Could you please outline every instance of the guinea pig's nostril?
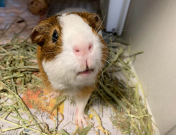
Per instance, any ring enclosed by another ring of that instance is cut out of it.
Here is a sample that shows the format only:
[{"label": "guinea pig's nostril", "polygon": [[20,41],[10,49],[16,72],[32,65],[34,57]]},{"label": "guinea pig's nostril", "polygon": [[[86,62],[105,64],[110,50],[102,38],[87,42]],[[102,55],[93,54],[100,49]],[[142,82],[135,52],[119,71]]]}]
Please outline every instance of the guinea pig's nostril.
[{"label": "guinea pig's nostril", "polygon": [[77,50],[76,48],[75,52],[79,52],[78,48]]},{"label": "guinea pig's nostril", "polygon": [[91,51],[93,47],[91,43],[89,46],[89,51]]},{"label": "guinea pig's nostril", "polygon": [[80,48],[76,47],[75,48],[74,46],[73,51],[76,56],[80,55],[81,51]]}]

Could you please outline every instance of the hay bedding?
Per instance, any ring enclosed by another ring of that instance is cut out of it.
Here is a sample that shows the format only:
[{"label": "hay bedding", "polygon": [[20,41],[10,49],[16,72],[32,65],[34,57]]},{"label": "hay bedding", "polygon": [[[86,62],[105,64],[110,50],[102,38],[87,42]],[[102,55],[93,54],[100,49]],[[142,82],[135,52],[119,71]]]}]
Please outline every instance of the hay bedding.
[{"label": "hay bedding", "polygon": [[[21,33],[25,33],[26,29],[31,30],[31,28],[26,26],[27,22],[19,16],[11,27],[11,28],[15,28],[16,22],[21,21],[20,26],[22,29],[18,29],[18,33],[11,35],[10,40],[5,37],[11,33],[11,29],[1,31],[0,40],[1,43],[0,48],[0,121],[4,122],[9,124],[9,128],[5,128],[0,124],[0,134],[17,134],[17,132],[21,134],[29,133],[38,134],[62,134],[67,135],[67,133],[62,126],[60,131],[57,131],[59,124],[63,122],[64,117],[61,111],[66,97],[61,97],[56,100],[52,99],[48,101],[47,93],[42,90],[42,85],[36,61],[36,45],[31,43],[23,38],[19,38],[19,35],[26,35]],[[72,134],[84,135],[94,128],[96,134],[98,134],[97,129],[102,133],[109,135],[111,133],[102,126],[102,122],[100,117],[95,110],[93,103],[100,101],[102,105],[101,110],[110,108],[113,112],[110,118],[113,125],[124,134],[142,134],[150,135],[154,134],[153,126],[151,116],[148,112],[145,100],[146,99],[139,96],[139,87],[141,87],[139,81],[131,69],[131,63],[135,58],[138,53],[131,56],[125,55],[128,51],[128,47],[117,42],[112,42],[111,39],[108,43],[109,51],[108,62],[99,77],[99,86],[96,91],[92,95],[86,107],[86,112],[88,112],[90,119],[93,118],[88,126],[83,129],[76,128]],[[36,114],[30,111],[35,108],[39,112],[47,112],[48,116],[55,124],[54,128],[50,128],[45,122],[44,118],[39,120]],[[98,126],[94,127],[93,123],[98,121]],[[29,31],[25,34],[29,35]],[[137,79],[137,83],[133,81]]]}]

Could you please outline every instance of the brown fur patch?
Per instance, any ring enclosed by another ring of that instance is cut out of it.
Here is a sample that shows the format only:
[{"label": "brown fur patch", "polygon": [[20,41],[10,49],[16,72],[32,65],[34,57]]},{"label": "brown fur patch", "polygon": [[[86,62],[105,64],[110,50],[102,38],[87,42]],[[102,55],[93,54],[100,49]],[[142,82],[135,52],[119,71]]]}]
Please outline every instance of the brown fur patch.
[{"label": "brown fur patch", "polygon": [[108,55],[108,48],[103,38],[99,35],[100,42],[103,44],[102,51],[102,61],[103,65],[106,63]]},{"label": "brown fur patch", "polygon": [[89,23],[89,27],[90,25],[94,30],[98,32],[99,30],[104,29],[104,27],[100,18],[99,15],[98,15],[95,13],[81,12],[71,12],[73,13],[68,13],[67,15],[71,14],[75,14],[80,16],[88,25]]},{"label": "brown fur patch", "polygon": [[[43,68],[42,63],[43,60],[48,61],[52,60],[57,54],[62,52],[62,30],[60,25],[58,21],[58,16],[54,16],[50,18],[41,22],[36,26],[35,26],[33,31],[31,35],[31,39],[33,43],[37,43],[39,45],[37,49],[37,59],[40,72],[43,82],[46,88],[46,90],[51,91],[53,91],[54,90],[51,85],[47,76]],[[57,41],[53,43],[52,41],[52,37],[54,30],[56,30],[58,34],[58,39]]]},{"label": "brown fur patch", "polygon": [[[38,48],[41,49],[40,57],[39,60],[42,61],[45,59],[47,61],[49,61],[53,59],[57,54],[62,52],[62,30],[57,17],[59,16],[54,16],[50,18],[41,22],[35,27],[31,35],[31,39],[33,43],[36,43],[42,47]],[[57,41],[53,43],[52,41],[52,37],[54,30],[56,30],[58,34],[58,39]]]},{"label": "brown fur patch", "polygon": [[51,87],[51,83],[50,83],[48,78],[43,68],[41,58],[41,46],[38,46],[37,51],[37,60],[40,73],[41,74],[42,80],[45,86],[45,89],[49,91],[52,91],[54,89]]},{"label": "brown fur patch", "polygon": [[78,98],[82,97],[83,98],[90,96],[91,94],[95,89],[96,88],[92,86],[88,86],[83,88],[77,93],[76,97]]}]

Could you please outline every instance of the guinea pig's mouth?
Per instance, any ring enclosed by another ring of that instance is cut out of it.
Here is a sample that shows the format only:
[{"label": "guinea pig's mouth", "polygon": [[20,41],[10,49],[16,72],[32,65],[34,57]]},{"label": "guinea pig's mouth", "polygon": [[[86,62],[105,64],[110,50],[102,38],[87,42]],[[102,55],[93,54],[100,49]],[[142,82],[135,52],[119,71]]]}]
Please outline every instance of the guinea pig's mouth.
[{"label": "guinea pig's mouth", "polygon": [[85,77],[86,77],[90,76],[94,69],[86,69],[86,70],[79,72],[78,71],[78,76]]}]

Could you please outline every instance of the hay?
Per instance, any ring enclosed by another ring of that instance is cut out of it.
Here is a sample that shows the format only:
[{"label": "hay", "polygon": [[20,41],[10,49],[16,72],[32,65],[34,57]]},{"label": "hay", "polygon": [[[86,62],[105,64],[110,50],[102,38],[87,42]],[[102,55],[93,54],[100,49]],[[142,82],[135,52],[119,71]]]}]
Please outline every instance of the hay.
[{"label": "hay", "polygon": [[[108,60],[105,67],[102,71],[99,77],[98,86],[96,91],[92,94],[86,108],[86,111],[90,109],[95,116],[99,124],[99,129],[106,134],[111,134],[106,130],[105,130],[101,124],[101,120],[95,111],[92,107],[92,102],[97,99],[101,99],[103,102],[103,107],[110,107],[114,113],[111,117],[112,124],[124,134],[144,135],[142,134],[153,135],[154,133],[152,122],[152,116],[148,112],[145,97],[145,95],[143,99],[139,94],[139,87],[141,87],[138,79],[132,71],[130,66],[131,62],[135,60],[136,55],[140,54],[141,52],[135,54],[127,57],[126,53],[129,47],[123,45],[119,43],[114,42],[110,42],[108,45],[109,51]],[[54,129],[49,129],[47,124],[44,121],[42,122],[36,117],[30,111],[26,105],[23,101],[20,96],[22,94],[28,89],[35,91],[42,87],[41,80],[37,73],[38,69],[36,61],[36,51],[37,45],[31,43],[26,40],[20,41],[18,40],[18,36],[15,36],[10,43],[0,45],[0,112],[0,120],[8,123],[14,125],[14,127],[5,129],[0,129],[1,133],[12,130],[21,129],[19,128],[27,129],[46,135],[57,135],[61,134],[68,135],[68,133],[62,129],[61,131],[56,131],[58,122],[56,117]],[[82,135],[86,135],[93,126],[92,123],[83,129],[76,129],[74,134]],[[61,97],[56,101],[58,101],[52,110],[52,111],[57,110],[58,105],[65,100],[65,97]],[[13,122],[6,119],[10,117],[13,118]],[[5,30],[0,36],[0,38],[5,35]],[[139,83],[134,83],[133,78],[135,78]],[[27,118],[22,116],[21,114],[26,114]],[[123,78],[118,77],[123,75]],[[25,132],[23,131],[21,134]]]},{"label": "hay", "polygon": [[[105,67],[102,71],[99,77],[99,86],[95,92],[94,92],[90,98],[89,104],[90,103],[92,103],[94,99],[97,99],[97,97],[101,98],[105,101],[105,105],[108,105],[113,110],[114,114],[111,118],[110,118],[114,126],[118,129],[124,134],[128,134],[141,135],[145,134],[149,135],[153,135],[154,133],[153,127],[152,124],[152,117],[148,112],[147,106],[146,104],[145,97],[143,100],[142,98],[139,94],[139,87],[141,87],[140,83],[138,79],[131,69],[131,64],[135,59],[136,55],[137,55],[143,52],[139,52],[130,56],[125,55],[129,48],[129,46],[125,46],[119,43],[111,42],[108,45],[109,50],[108,61]],[[136,80],[139,82],[137,83],[136,83],[132,80]]]}]

